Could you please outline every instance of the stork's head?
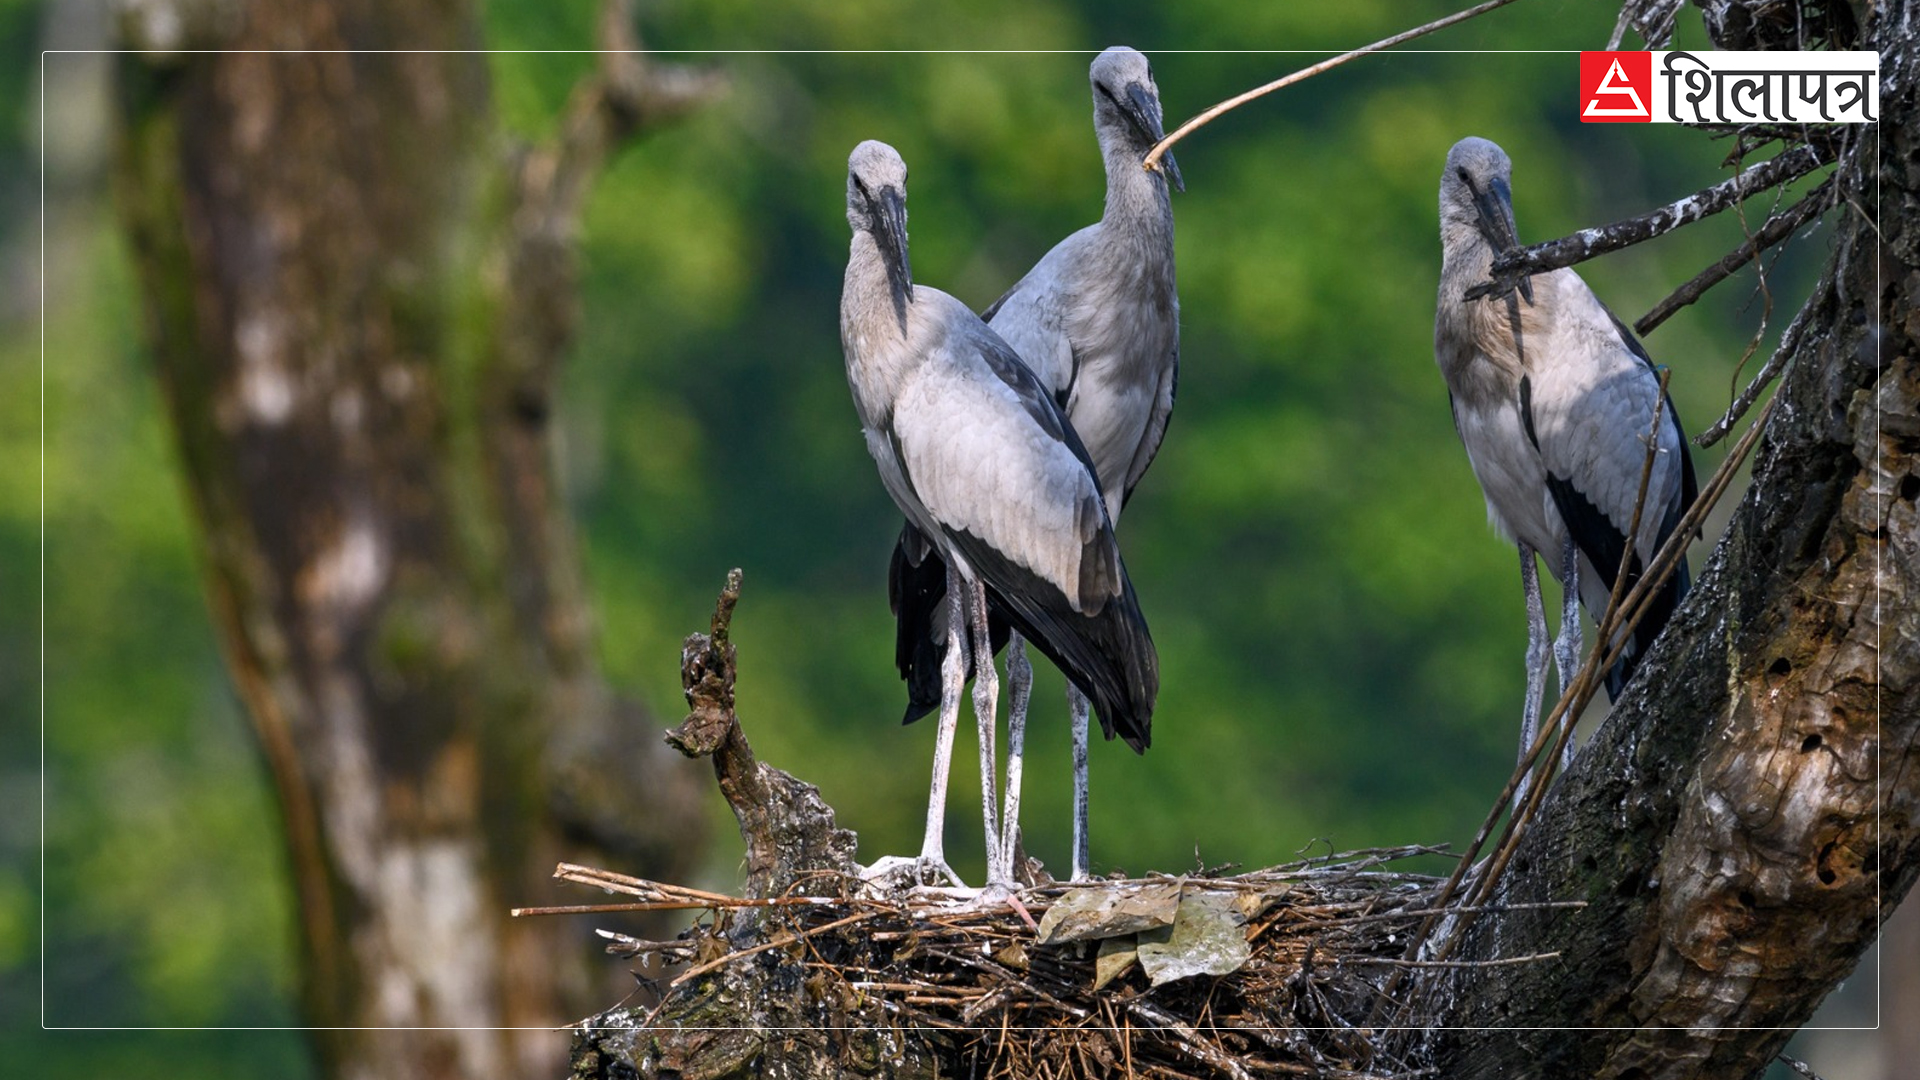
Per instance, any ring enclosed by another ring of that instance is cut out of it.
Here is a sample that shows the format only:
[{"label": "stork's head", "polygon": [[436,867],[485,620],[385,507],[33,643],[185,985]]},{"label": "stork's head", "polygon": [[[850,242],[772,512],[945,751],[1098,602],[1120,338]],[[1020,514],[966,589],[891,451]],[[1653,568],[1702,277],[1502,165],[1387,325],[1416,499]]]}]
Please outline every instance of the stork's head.
[{"label": "stork's head", "polygon": [[[1090,70],[1096,132],[1104,152],[1123,150],[1137,162],[1164,136],[1161,104],[1148,59],[1137,50],[1124,46],[1113,46],[1100,53],[1092,63]],[[1160,167],[1176,190],[1184,191],[1183,181],[1172,155],[1168,153],[1161,158]]]},{"label": "stork's head", "polygon": [[[1439,205],[1443,246],[1451,247],[1479,237],[1498,255],[1519,251],[1511,194],[1511,162],[1505,151],[1491,140],[1471,136],[1456,142],[1449,153],[1440,183]],[[1523,280],[1519,288],[1531,300],[1530,282]]]},{"label": "stork's head", "polygon": [[1499,254],[1517,247],[1510,183],[1512,162],[1498,145],[1484,138],[1468,137],[1456,143],[1449,152],[1441,180],[1439,201],[1443,232],[1450,226],[1465,226],[1477,233]]},{"label": "stork's head", "polygon": [[869,233],[877,245],[888,277],[896,312],[904,328],[906,307],[912,298],[912,283],[908,249],[906,198],[907,167],[895,148],[882,142],[867,139],[856,146],[850,155],[848,171],[847,216],[853,231]]}]

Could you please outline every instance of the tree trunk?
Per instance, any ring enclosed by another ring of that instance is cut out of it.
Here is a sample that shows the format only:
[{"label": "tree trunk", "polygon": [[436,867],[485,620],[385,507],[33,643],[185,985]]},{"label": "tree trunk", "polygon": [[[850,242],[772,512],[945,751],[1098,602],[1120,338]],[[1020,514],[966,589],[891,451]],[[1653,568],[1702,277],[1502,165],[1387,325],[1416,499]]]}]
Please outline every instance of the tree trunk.
[{"label": "tree trunk", "polygon": [[[277,790],[297,893],[307,1016],[332,1076],[507,1078],[557,1073],[565,1040],[548,1029],[588,1012],[603,995],[581,926],[562,920],[510,921],[508,907],[543,893],[556,860],[601,852],[663,874],[685,870],[702,839],[694,774],[657,744],[632,706],[614,701],[595,672],[571,539],[550,468],[552,376],[574,329],[572,223],[593,170],[616,140],[712,88],[673,71],[656,80],[629,55],[579,91],[558,144],[529,150],[508,170],[487,103],[488,71],[474,11],[467,3],[393,4],[367,0],[264,0],[250,4],[150,4],[128,9],[127,43],[150,51],[122,61],[117,189],[146,303],[146,323],[203,539],[206,583],[228,661]],[[625,44],[625,7],[614,5],[608,23]]]}]

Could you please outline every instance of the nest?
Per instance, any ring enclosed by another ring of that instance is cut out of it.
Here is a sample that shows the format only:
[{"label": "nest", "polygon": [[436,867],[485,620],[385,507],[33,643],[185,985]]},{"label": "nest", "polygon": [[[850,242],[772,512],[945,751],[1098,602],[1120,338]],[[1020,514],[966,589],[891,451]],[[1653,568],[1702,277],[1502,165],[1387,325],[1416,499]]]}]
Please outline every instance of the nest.
[{"label": "nest", "polygon": [[1021,892],[1022,907],[969,905],[930,889],[888,899],[864,896],[858,879],[838,878],[839,895],[738,899],[576,867],[562,867],[561,878],[639,896],[643,908],[701,906],[715,912],[670,942],[651,942],[603,931],[612,953],[684,963],[655,1005],[602,1015],[586,1027],[639,1033],[622,1054],[644,1075],[726,1071],[692,1068],[674,1036],[697,1030],[701,1053],[715,1049],[714,1030],[731,1027],[828,1033],[815,1050],[832,1058],[830,1073],[898,1075],[917,1041],[940,1074],[1047,1078],[1088,1076],[1408,1078],[1422,1076],[1419,1032],[1435,1015],[1421,1005],[1439,986],[1430,976],[1489,964],[1409,960],[1409,943],[1432,918],[1440,879],[1391,869],[1391,861],[1438,850],[1411,847],[1352,852],[1239,875],[1199,874],[1038,886]]},{"label": "nest", "polygon": [[[1551,960],[1556,954],[1468,961],[1449,958],[1460,932],[1487,908],[1459,869],[1447,880],[1394,869],[1397,860],[1446,852],[1421,845],[1347,852],[1240,875],[1213,871],[1065,884],[1039,877],[1011,903],[986,904],[934,888],[887,892],[859,876],[853,834],[841,828],[816,788],[756,759],[732,707],[737,659],[728,632],[741,581],[737,569],[720,595],[708,634],[691,635],[683,648],[682,674],[691,713],[667,740],[688,756],[709,759],[746,842],[744,895],[730,896],[563,863],[555,877],[634,898],[622,904],[516,909],[516,915],[693,909],[710,912],[670,941],[648,941],[603,930],[610,953],[649,961],[638,992],[652,1001],[619,1006],[579,1024],[572,1067],[580,1080],[879,1077],[1283,1077],[1397,1080],[1429,1075],[1426,1037],[1444,1015],[1454,977],[1469,969]],[[1476,887],[1498,874],[1497,858],[1471,876]]]}]

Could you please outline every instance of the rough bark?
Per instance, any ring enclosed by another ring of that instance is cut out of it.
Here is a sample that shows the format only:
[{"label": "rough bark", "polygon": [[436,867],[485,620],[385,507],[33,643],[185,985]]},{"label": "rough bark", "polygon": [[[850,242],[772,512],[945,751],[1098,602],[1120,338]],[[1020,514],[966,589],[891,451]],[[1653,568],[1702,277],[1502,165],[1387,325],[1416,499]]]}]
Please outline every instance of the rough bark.
[{"label": "rough bark", "polygon": [[[1753,484],[1686,603],[1627,696],[1530,828],[1495,900],[1586,899],[1587,908],[1545,919],[1518,912],[1476,924],[1464,956],[1559,948],[1561,962],[1454,989],[1457,1024],[1487,1026],[1449,1039],[1438,1060],[1448,1076],[1756,1077],[1873,940],[1886,914],[1920,875],[1920,698],[1920,520],[1920,144],[1913,124],[1891,122],[1860,133],[1843,155],[1837,181],[1846,195],[1830,270],[1815,291],[1754,468]],[[1865,30],[1883,54],[1882,115],[1914,117],[1920,62],[1913,45],[1915,4],[1886,4]],[[1732,17],[1722,4],[1721,18],[1754,34],[1767,24]],[[1581,1025],[1589,1030],[1526,1033],[1519,1029]]]},{"label": "rough bark", "polygon": [[[366,0],[130,5],[122,30],[137,53],[120,63],[117,190],[145,300],[146,324],[203,543],[206,586],[231,671],[277,790],[299,905],[305,1013],[331,1075],[489,1078],[557,1073],[565,1039],[547,1029],[590,1011],[602,993],[579,926],[559,920],[509,921],[509,905],[541,894],[556,859],[607,854],[662,875],[685,869],[701,835],[695,776],[658,747],[597,677],[572,545],[550,467],[552,379],[574,329],[572,223],[595,166],[619,138],[695,99],[662,91],[700,80],[633,77],[637,58],[621,57],[578,95],[561,140],[506,161],[487,106],[487,62],[479,47],[477,12],[467,3],[389,4]],[[588,786],[588,759],[620,781]]]}]

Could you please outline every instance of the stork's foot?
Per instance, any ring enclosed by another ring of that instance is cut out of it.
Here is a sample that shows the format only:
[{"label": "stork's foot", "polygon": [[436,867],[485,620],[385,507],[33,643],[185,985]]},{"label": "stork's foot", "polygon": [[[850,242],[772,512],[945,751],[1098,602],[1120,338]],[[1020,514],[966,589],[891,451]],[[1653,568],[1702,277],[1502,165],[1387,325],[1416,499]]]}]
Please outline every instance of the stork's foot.
[{"label": "stork's foot", "polygon": [[928,887],[950,887],[963,890],[967,888],[959,876],[940,855],[922,855],[917,857],[895,856],[883,857],[862,871],[860,876],[869,890],[890,895]]}]

